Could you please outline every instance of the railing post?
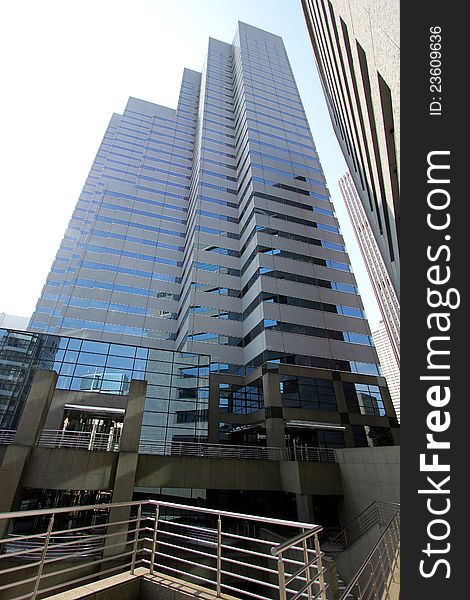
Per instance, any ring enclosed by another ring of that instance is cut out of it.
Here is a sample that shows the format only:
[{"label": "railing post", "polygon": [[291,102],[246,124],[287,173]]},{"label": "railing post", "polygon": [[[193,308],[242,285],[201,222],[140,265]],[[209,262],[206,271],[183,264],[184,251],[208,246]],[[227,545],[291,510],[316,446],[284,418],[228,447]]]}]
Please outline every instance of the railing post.
[{"label": "railing post", "polygon": [[152,546],[150,562],[150,574],[153,575],[154,573],[155,556],[156,552],[157,535],[157,531],[159,519],[160,505],[157,505],[155,515],[155,521],[153,533]]},{"label": "railing post", "polygon": [[278,557],[278,570],[279,592],[279,600],[286,600],[285,572],[284,564],[281,553]]},{"label": "railing post", "polygon": [[314,533],[314,539],[315,551],[317,555],[317,563],[319,583],[321,594],[321,600],[327,600],[325,583],[323,570],[322,559],[321,557],[322,555],[318,538],[318,533]]},{"label": "railing post", "polygon": [[[307,590],[309,600],[312,600],[312,589],[311,587],[313,583],[312,578],[311,572],[311,568],[308,566],[309,562],[307,539],[304,539],[302,543],[303,549],[303,553],[304,561],[306,569],[306,577],[308,585]],[[305,533],[305,529],[302,529],[302,532]]]},{"label": "railing post", "polygon": [[44,542],[43,550],[42,550],[40,563],[38,567],[38,571],[36,579],[33,593],[30,600],[35,600],[37,596],[43,571],[44,563],[46,557],[50,539],[54,522],[54,514],[52,514],[49,520],[48,526]]},{"label": "railing post", "polygon": [[370,570],[370,576],[372,584],[374,595],[375,600],[379,599],[377,588],[375,575],[374,568],[370,559],[368,563],[369,564]]},{"label": "railing post", "polygon": [[141,522],[141,516],[142,506],[140,503],[138,507],[136,526],[133,545],[132,560],[130,573],[133,575],[135,570],[136,557],[140,530]]},{"label": "railing post", "polygon": [[222,532],[221,517],[222,516],[218,515],[217,526],[217,550],[216,548],[217,556],[217,560],[216,558],[217,563],[216,568],[217,568],[216,575],[216,597],[219,598],[221,597],[221,582],[222,554]]}]

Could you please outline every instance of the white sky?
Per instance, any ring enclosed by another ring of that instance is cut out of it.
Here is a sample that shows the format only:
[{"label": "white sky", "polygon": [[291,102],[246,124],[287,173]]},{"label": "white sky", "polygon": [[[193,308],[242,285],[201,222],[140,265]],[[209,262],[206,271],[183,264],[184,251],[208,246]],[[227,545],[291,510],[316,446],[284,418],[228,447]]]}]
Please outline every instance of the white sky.
[{"label": "white sky", "polygon": [[0,108],[0,167],[1,171],[0,216],[0,312],[28,316],[32,313],[111,115],[122,112],[129,95],[175,108],[184,67],[200,71],[206,54],[209,36],[231,43],[239,20],[282,36],[307,114],[370,323],[377,324],[380,314],[343,203],[337,182],[347,169],[331,126],[299,0],[11,0],[0,3],[0,54],[2,58]]}]

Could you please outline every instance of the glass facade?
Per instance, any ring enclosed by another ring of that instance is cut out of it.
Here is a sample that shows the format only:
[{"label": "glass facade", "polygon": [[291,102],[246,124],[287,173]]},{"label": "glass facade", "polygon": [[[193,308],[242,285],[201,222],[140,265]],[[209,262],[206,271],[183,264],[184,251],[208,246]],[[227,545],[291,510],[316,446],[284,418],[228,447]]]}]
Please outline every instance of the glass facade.
[{"label": "glass facade", "polygon": [[[177,108],[173,109],[131,97],[121,115],[113,114],[29,326],[31,330],[101,341],[209,355],[219,371],[247,374],[271,353],[281,362],[291,362],[291,355],[299,354],[304,364],[361,373],[378,373],[377,360],[355,281],[310,129],[281,37],[240,22],[232,44],[209,39],[207,58],[202,73],[184,69]],[[125,389],[126,381],[115,381],[110,387]]]},{"label": "glass facade", "polygon": [[174,352],[136,346],[101,342],[61,336],[0,330],[0,392],[2,400],[2,429],[14,429],[20,416],[22,408],[30,389],[32,380],[38,368],[53,370],[58,373],[56,389],[107,394],[128,395],[131,379],[148,381],[141,437],[148,441],[202,441],[207,439],[207,422],[209,391],[209,357],[190,353]]}]

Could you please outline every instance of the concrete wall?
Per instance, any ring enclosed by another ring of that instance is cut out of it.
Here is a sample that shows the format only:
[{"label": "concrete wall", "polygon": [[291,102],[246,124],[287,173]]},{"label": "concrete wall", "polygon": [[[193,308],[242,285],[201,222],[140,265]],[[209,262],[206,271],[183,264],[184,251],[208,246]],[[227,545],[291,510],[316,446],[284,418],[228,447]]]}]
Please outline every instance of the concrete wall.
[{"label": "concrete wall", "polygon": [[400,446],[387,446],[385,447],[353,448],[337,449],[336,454],[340,469],[344,493],[343,499],[339,502],[339,506],[343,524],[346,525],[374,500],[379,500],[387,502],[400,502]]}]

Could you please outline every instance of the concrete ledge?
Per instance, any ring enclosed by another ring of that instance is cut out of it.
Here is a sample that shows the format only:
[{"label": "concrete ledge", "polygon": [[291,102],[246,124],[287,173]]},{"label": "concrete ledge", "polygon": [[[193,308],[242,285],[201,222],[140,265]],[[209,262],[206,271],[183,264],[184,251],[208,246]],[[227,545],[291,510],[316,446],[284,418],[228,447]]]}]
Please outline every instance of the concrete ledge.
[{"label": "concrete ledge", "polygon": [[148,573],[148,568],[136,568],[133,576],[129,572],[119,574],[66,591],[60,593],[52,596],[48,596],[43,600],[75,600],[84,599],[103,600],[116,600],[117,597],[120,600],[135,600],[140,598],[140,587],[141,577]]},{"label": "concrete ledge", "polygon": [[[119,574],[54,595],[45,597],[44,600],[79,600],[83,599],[94,600],[137,600],[187,600],[191,598],[198,598],[202,600],[213,600],[217,598],[216,592],[202,586],[188,582],[160,573],[150,574],[147,568],[142,567],[136,569],[133,576],[129,572]],[[226,600],[239,600],[232,596],[222,594],[219,598]]]},{"label": "concrete ledge", "polygon": [[[189,598],[198,598],[202,600],[212,600],[217,598],[216,592],[202,586],[184,581],[158,572],[151,576],[148,572],[141,578],[140,595],[140,600],[153,600],[158,598],[158,600],[186,600]],[[226,600],[238,600],[237,598],[222,593],[220,597]]]}]

